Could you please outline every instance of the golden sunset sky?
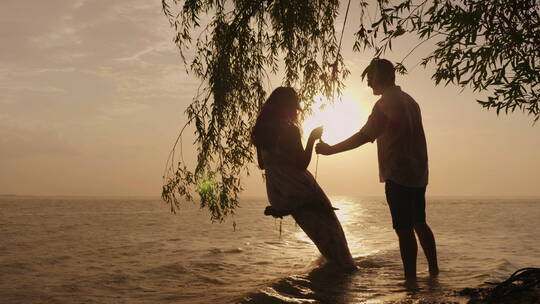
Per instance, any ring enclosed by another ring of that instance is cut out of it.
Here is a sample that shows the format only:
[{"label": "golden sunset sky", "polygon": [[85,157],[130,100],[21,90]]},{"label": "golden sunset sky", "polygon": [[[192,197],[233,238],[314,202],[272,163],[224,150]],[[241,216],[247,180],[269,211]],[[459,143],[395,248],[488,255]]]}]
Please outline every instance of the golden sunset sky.
[{"label": "golden sunset sky", "polygon": [[[172,39],[174,33],[161,11],[161,1],[131,0],[106,1],[98,0],[72,0],[24,1],[4,0],[0,4],[2,46],[0,50],[0,194],[39,195],[159,195],[166,158],[180,128],[186,121],[183,113],[200,81],[187,74]],[[494,111],[486,111],[473,100],[485,96],[450,85],[436,87],[430,79],[433,70],[414,65],[429,48],[429,43],[418,49],[418,55],[404,61],[410,72],[407,76],[398,76],[397,83],[421,105],[427,139],[430,167],[429,195],[468,196],[540,196],[540,124],[533,125],[532,118],[520,112],[497,117]],[[353,33],[359,22],[358,6],[353,2],[345,32],[343,54],[351,73],[346,83],[345,104],[324,115],[343,123],[343,131],[335,131],[340,126],[327,122],[325,138],[330,142],[353,133],[362,126],[377,98],[359,77],[373,54],[352,53]],[[376,144],[368,144],[355,150],[332,156],[320,156],[317,179],[329,195],[384,195],[384,188],[378,181]],[[266,196],[260,173],[253,167],[251,176],[245,180],[245,196]],[[409,39],[396,46],[385,57],[393,61],[400,60],[416,44],[414,40]],[[195,149],[189,136],[184,139],[184,153],[193,165]],[[281,75],[277,75],[268,89],[280,85]],[[343,18],[342,13],[336,26],[341,29]],[[315,156],[309,170],[315,171]]]}]

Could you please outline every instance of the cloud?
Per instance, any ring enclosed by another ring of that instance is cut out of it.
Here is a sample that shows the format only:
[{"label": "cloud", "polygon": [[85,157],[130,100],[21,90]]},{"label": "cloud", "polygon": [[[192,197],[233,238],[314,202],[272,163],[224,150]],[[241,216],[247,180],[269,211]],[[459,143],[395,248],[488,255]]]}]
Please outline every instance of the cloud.
[{"label": "cloud", "polygon": [[0,118],[0,147],[0,159],[7,161],[14,159],[24,159],[48,156],[59,157],[79,154],[75,146],[64,136],[62,126],[53,123],[45,125],[41,124],[37,125],[28,124],[21,122],[10,122],[10,118],[3,115]]},{"label": "cloud", "polygon": [[107,117],[116,116],[132,115],[149,109],[150,107],[147,105],[142,104],[133,102],[113,102],[102,107],[101,110]]},{"label": "cloud", "polygon": [[[158,3],[141,0],[110,1],[92,0],[82,1],[55,0],[45,2],[31,3],[20,1],[3,1],[0,15],[2,21],[3,46],[0,52],[0,79],[2,79],[0,98],[4,103],[21,101],[22,95],[17,93],[25,90],[46,93],[54,93],[70,90],[59,84],[52,86],[44,83],[63,72],[71,77],[74,73],[93,76],[109,83],[118,90],[108,98],[100,100],[107,102],[118,99],[138,99],[141,103],[144,96],[165,96],[172,97],[187,87],[194,88],[198,82],[187,78],[171,41],[172,33]],[[91,88],[96,84],[90,81],[85,84]]]},{"label": "cloud", "polygon": [[[4,116],[0,125],[5,146],[2,155],[11,157],[28,153],[54,152],[53,145],[64,151],[67,143],[83,144],[92,148],[92,141],[105,142],[102,137],[126,126],[153,124],[147,116],[160,117],[159,111],[171,112],[171,108],[177,109],[179,105],[189,102],[198,85],[198,80],[187,77],[171,38],[173,33],[161,11],[160,3],[143,0],[106,1],[96,0],[56,0],[32,2],[7,0],[0,3],[0,30],[3,40],[0,50],[0,112]],[[37,147],[49,147],[43,151]]]}]

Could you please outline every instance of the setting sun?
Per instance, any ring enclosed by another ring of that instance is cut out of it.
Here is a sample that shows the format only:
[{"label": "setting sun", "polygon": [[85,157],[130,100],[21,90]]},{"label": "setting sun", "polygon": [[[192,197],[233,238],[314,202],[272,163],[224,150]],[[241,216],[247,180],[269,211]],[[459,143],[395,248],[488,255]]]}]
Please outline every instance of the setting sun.
[{"label": "setting sun", "polygon": [[362,108],[357,100],[355,100],[349,95],[345,94],[333,103],[329,102],[326,98],[320,95],[314,97],[315,101],[312,107],[312,113],[305,118],[302,124],[304,134],[304,138],[307,138],[312,130],[319,126],[323,126],[324,130],[322,140],[330,144],[334,144],[347,138],[359,130],[366,118],[366,113],[363,113]]}]

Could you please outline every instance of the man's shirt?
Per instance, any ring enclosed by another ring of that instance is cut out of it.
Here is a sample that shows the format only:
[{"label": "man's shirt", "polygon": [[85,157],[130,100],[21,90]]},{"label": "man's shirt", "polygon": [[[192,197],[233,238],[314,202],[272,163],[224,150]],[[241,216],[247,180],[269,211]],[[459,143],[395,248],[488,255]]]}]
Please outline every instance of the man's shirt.
[{"label": "man's shirt", "polygon": [[428,162],[426,141],[422,123],[420,108],[413,98],[401,90],[398,85],[387,89],[376,103],[366,123],[360,131],[372,141],[377,140],[380,182],[385,182],[389,180],[407,187],[425,187],[428,182]]}]

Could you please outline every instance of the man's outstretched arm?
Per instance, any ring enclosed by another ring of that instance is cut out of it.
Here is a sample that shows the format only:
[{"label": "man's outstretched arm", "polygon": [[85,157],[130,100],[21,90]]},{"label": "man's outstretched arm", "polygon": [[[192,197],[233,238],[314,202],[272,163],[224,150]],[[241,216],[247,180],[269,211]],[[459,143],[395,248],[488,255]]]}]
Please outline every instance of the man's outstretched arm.
[{"label": "man's outstretched arm", "polygon": [[328,143],[320,142],[316,145],[316,153],[326,155],[330,155],[350,150],[358,147],[368,142],[373,141],[361,131],[356,133],[347,139],[339,143],[332,146],[327,144]]},{"label": "man's outstretched arm", "polygon": [[365,125],[356,133],[347,139],[335,145],[331,146],[320,141],[316,146],[316,151],[318,154],[329,155],[347,151],[358,147],[368,142],[372,142],[382,133],[386,126],[388,120],[382,110],[380,104],[379,106],[380,100],[375,105]]}]

